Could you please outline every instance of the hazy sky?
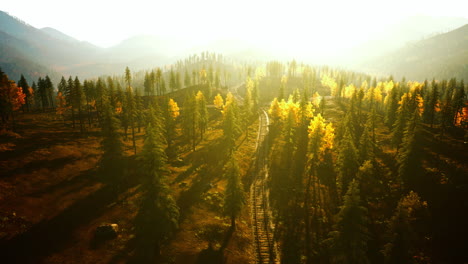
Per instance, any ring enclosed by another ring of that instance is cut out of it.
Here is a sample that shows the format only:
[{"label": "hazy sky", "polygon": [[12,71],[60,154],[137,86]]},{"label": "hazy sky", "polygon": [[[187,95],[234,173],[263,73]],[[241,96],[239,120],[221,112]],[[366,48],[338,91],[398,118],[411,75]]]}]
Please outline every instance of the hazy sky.
[{"label": "hazy sky", "polygon": [[[312,45],[317,48],[332,48],[347,42],[351,45],[360,42],[365,35],[377,32],[384,26],[394,23],[410,16],[418,15],[468,17],[468,0],[395,0],[389,1],[367,0],[329,0],[315,1],[284,0],[280,1],[270,0],[179,0],[153,1],[133,0],[129,1],[87,0],[74,1],[56,0],[27,1],[23,0],[6,0],[0,5],[0,9],[17,17],[38,28],[52,27],[80,40],[85,40],[103,47],[111,46],[130,36],[141,34],[151,34],[163,36],[186,36],[199,43],[221,38],[240,38],[263,44],[268,43],[279,47],[289,45],[293,40],[298,48]],[[360,28],[361,36],[356,36],[352,29]]]}]

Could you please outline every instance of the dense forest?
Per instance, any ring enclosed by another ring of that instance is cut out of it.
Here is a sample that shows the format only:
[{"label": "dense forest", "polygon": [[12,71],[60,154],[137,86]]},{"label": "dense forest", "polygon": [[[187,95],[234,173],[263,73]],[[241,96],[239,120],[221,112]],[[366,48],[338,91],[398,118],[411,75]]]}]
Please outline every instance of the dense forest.
[{"label": "dense forest", "polygon": [[0,254],[5,263],[290,263],[464,263],[468,261],[468,205],[466,201],[468,194],[468,100],[464,81],[455,79],[430,79],[420,82],[386,76],[376,76],[324,66],[310,66],[297,61],[271,61],[267,63],[239,63],[220,54],[204,52],[178,61],[171,66],[134,72],[127,67],[118,75],[80,80],[79,76],[64,76],[56,84],[47,75],[30,83],[22,76],[16,83],[0,70],[0,110],[2,116],[0,138]]}]

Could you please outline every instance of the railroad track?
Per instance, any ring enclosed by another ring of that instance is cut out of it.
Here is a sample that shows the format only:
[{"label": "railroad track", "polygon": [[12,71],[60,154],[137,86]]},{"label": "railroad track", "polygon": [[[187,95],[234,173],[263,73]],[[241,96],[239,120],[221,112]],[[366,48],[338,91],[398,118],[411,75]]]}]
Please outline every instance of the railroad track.
[{"label": "railroad track", "polygon": [[259,128],[256,151],[257,153],[255,178],[251,186],[250,195],[251,213],[255,240],[256,262],[258,264],[280,263],[276,245],[273,235],[274,234],[273,229],[271,213],[269,209],[269,193],[266,184],[266,180],[268,177],[268,171],[267,152],[268,148],[267,143],[269,119],[266,111],[262,110],[260,117]]}]

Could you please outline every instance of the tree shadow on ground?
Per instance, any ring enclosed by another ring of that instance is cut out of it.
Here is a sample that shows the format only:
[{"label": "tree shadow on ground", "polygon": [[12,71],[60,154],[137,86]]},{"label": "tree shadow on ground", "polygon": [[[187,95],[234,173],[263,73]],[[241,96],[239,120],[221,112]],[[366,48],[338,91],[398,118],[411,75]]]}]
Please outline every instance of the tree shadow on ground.
[{"label": "tree shadow on ground", "polygon": [[[223,141],[220,139],[213,144],[191,153],[187,156],[187,160],[192,161],[192,167],[187,170],[191,173],[198,172],[192,180],[191,186],[186,190],[181,193],[177,202],[177,203],[180,208],[181,215],[180,217],[182,221],[186,216],[190,214],[192,206],[200,201],[201,196],[208,191],[214,186],[214,182],[222,176],[224,165],[226,163],[228,156],[223,147]],[[209,164],[209,167],[204,165]]]},{"label": "tree shadow on ground", "polygon": [[214,248],[208,247],[210,248],[205,249],[200,252],[196,262],[196,264],[221,264],[225,263],[224,255],[224,251],[220,249],[218,250],[212,249]]},{"label": "tree shadow on ground", "polygon": [[62,250],[72,243],[74,230],[80,226],[88,223],[108,210],[108,205],[116,201],[118,194],[126,190],[116,191],[115,186],[107,185],[92,193],[75,203],[53,218],[40,222],[24,233],[13,238],[7,241],[0,241],[0,254],[4,263],[39,263],[44,258],[54,253]]}]

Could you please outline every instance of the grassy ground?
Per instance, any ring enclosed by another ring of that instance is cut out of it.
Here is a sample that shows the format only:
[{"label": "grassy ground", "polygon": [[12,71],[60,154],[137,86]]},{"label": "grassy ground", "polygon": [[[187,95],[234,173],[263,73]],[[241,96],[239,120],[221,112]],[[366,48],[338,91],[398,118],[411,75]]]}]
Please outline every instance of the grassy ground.
[{"label": "grassy ground", "polygon": [[[135,170],[130,168],[128,185],[117,193],[98,180],[96,166],[101,154],[99,147],[99,129],[91,127],[83,136],[79,132],[79,128],[73,129],[69,121],[65,124],[52,113],[32,113],[18,116],[16,133],[0,132],[0,245],[5,256],[15,256],[16,260],[26,263],[125,263],[133,256],[135,239],[133,221],[138,209],[140,193],[136,178]],[[180,228],[168,245],[163,248],[164,260],[177,263],[210,263],[203,260],[214,260],[217,255],[228,263],[247,263],[253,260],[252,237],[248,204],[243,210],[234,233],[229,233],[229,220],[222,215],[221,204],[224,188],[226,183],[222,176],[226,157],[222,151],[222,132],[219,119],[213,119],[204,138],[193,153],[181,145],[183,164],[171,165],[169,177],[174,196],[181,210]],[[238,141],[238,150],[235,154],[243,172],[244,182],[248,182],[247,172],[251,166],[258,122],[249,125],[249,137],[241,136]],[[118,223],[120,230],[118,237],[100,244],[94,243],[94,231],[101,223]],[[125,144],[130,167],[136,167],[133,155],[130,132]],[[211,228],[221,234],[212,244],[213,251],[208,250],[208,241],[214,241],[205,231]],[[143,147],[144,129],[136,134],[138,152]]]}]

